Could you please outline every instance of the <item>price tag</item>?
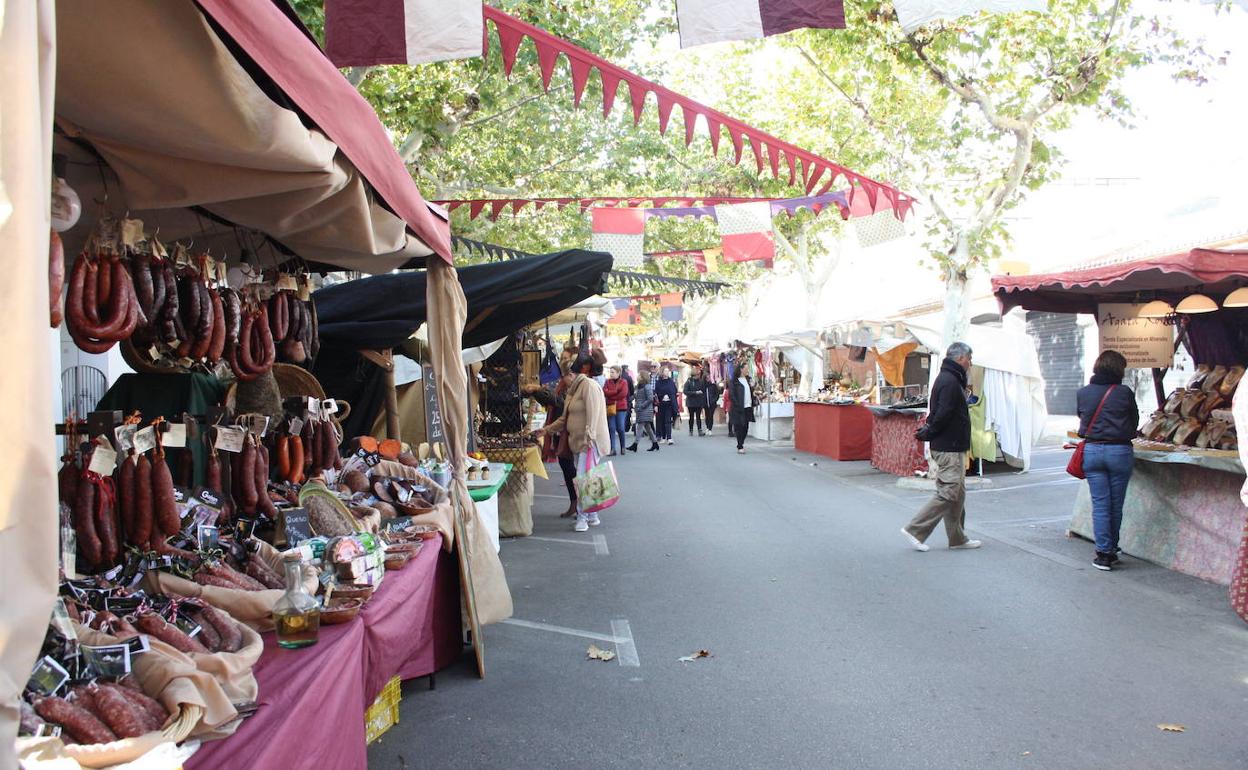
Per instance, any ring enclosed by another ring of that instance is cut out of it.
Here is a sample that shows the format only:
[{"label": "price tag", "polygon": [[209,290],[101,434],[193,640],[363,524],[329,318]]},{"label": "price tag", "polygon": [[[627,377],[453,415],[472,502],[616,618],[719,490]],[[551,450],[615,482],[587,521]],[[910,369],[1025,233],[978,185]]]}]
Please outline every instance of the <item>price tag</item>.
[{"label": "price tag", "polygon": [[303,508],[293,508],[283,511],[281,515],[282,527],[289,547],[293,547],[304,541],[313,537],[308,511]]},{"label": "price tag", "polygon": [[136,248],[141,241],[145,238],[143,226],[143,221],[136,219],[124,219],[121,224],[121,239],[123,244],[131,248]]},{"label": "price tag", "polygon": [[297,290],[297,285],[294,276],[288,275],[281,275],[277,281],[276,286],[277,291],[288,290],[293,291]]},{"label": "price tag", "polygon": [[141,454],[146,452],[155,448],[156,444],[156,438],[154,426],[149,426],[138,431],[134,434],[133,441],[134,448],[137,454]]},{"label": "price tag", "polygon": [[246,435],[246,431],[240,428],[234,427],[226,427],[218,426],[217,431],[216,440],[214,444],[217,449],[228,452],[235,453],[241,452],[243,448]]},{"label": "price tag", "polygon": [[163,436],[163,446],[173,448],[182,448],[187,446],[187,428],[186,423],[178,423],[170,423],[169,428]]},{"label": "price tag", "polygon": [[123,424],[115,428],[114,432],[119,450],[124,453],[134,447],[134,435],[138,430],[138,426],[133,424]]},{"label": "price tag", "polygon": [[323,416],[328,416],[337,413],[338,409],[336,400],[332,399],[327,399],[321,402],[322,412]]},{"label": "price tag", "polygon": [[296,418],[291,418],[288,425],[288,434],[296,437],[300,435],[304,424],[303,420]]},{"label": "price tag", "polygon": [[313,397],[307,397],[307,408],[310,418],[320,418],[321,402],[317,399]]},{"label": "price tag", "polygon": [[152,253],[155,257],[163,258],[167,257],[168,253],[164,246],[154,234],[150,240]]},{"label": "price tag", "polygon": [[244,417],[244,423],[248,431],[259,437],[263,437],[266,433],[270,417],[266,415],[254,414],[249,414]]},{"label": "price tag", "polygon": [[311,290],[308,282],[305,276],[301,276],[299,281],[298,294],[299,299],[304,302],[310,301],[311,297]]},{"label": "price tag", "polygon": [[103,446],[97,445],[92,455],[92,459],[90,464],[88,470],[103,476],[107,476],[112,474],[116,466],[116,453],[110,448]]},{"label": "price tag", "polygon": [[44,656],[36,664],[27,683],[28,688],[49,696],[55,694],[70,678],[68,671],[55,660],[49,656]]}]

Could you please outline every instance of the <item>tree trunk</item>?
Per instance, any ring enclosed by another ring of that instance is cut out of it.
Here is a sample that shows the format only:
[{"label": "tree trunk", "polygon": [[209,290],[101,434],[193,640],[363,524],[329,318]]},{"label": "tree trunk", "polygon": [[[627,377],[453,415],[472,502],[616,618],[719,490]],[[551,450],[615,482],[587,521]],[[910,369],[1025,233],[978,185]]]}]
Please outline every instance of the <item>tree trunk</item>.
[{"label": "tree trunk", "polygon": [[970,324],[969,307],[969,287],[967,269],[970,259],[969,244],[965,233],[959,233],[950,264],[945,269],[945,280],[946,290],[944,308],[943,341],[946,348],[955,341],[965,341]]}]

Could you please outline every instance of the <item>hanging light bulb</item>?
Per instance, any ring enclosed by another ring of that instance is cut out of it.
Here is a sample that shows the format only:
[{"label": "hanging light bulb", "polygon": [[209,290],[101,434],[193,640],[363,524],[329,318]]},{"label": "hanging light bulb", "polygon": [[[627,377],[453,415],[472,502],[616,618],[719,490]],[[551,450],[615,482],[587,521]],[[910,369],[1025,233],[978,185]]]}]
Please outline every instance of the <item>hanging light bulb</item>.
[{"label": "hanging light bulb", "polygon": [[1138,314],[1139,318],[1165,318],[1173,314],[1176,310],[1170,304],[1162,300],[1153,300],[1142,307]]},{"label": "hanging light bulb", "polygon": [[78,193],[60,177],[55,177],[52,184],[51,221],[52,229],[59,233],[69,230],[79,221],[81,214],[81,203]]},{"label": "hanging light bulb", "polygon": [[1175,312],[1183,314],[1197,314],[1217,311],[1219,308],[1216,302],[1207,296],[1200,294],[1192,294],[1182,300],[1176,307]]},{"label": "hanging light bulb", "polygon": [[1248,307],[1248,287],[1242,287],[1235,290],[1227,296],[1223,303],[1223,308],[1237,308]]}]

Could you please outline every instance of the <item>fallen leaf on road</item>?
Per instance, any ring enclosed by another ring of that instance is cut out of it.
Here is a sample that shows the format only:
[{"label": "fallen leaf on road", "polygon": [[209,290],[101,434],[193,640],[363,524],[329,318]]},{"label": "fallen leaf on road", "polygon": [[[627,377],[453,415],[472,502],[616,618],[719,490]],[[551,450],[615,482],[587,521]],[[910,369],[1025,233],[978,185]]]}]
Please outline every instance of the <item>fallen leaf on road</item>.
[{"label": "fallen leaf on road", "polygon": [[591,644],[587,650],[587,659],[605,661],[613,660],[617,655],[614,651],[600,649],[595,645]]},{"label": "fallen leaf on road", "polygon": [[701,649],[696,652],[688,656],[684,656],[677,659],[683,662],[691,662],[697,659],[711,657],[711,653],[706,649]]},{"label": "fallen leaf on road", "polygon": [[1164,723],[1156,725],[1161,731],[1181,733],[1185,731],[1185,727],[1179,724]]}]

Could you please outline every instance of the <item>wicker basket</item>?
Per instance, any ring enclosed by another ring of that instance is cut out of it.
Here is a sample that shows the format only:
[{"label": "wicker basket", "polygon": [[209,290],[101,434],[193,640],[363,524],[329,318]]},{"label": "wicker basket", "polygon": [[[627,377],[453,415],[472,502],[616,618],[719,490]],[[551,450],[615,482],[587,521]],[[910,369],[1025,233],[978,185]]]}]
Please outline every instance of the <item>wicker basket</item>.
[{"label": "wicker basket", "polygon": [[[303,368],[292,364],[275,363],[271,369],[282,399],[297,396],[309,396],[323,401],[326,397],[325,391],[315,376]],[[340,424],[350,413],[351,407],[349,403],[340,399],[335,399],[339,410],[331,417]],[[237,383],[232,383],[228,389],[225,402],[227,408],[234,411],[236,401]]]},{"label": "wicker basket", "polygon": [[203,716],[203,707],[183,704],[178,715],[169,722],[161,731],[102,744],[72,744],[63,746],[63,755],[74,760],[83,767],[100,768],[134,761],[165,741],[179,743],[187,738]]}]

